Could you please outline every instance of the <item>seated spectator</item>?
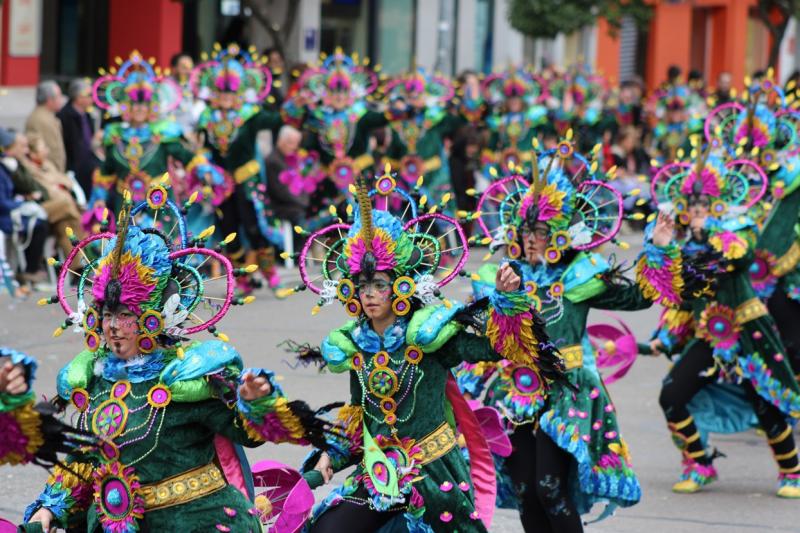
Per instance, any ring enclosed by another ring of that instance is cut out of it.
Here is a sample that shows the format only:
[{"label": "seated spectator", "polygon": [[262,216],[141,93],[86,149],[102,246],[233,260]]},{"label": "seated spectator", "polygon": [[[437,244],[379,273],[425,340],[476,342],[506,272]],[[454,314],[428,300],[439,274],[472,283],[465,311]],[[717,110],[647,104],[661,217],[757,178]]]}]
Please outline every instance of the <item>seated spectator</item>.
[{"label": "seated spectator", "polygon": [[66,169],[73,172],[87,199],[91,196],[92,182],[92,176],[98,165],[98,160],[93,151],[93,139],[95,135],[95,126],[89,111],[92,105],[91,84],[87,78],[80,78],[71,81],[68,89],[69,101],[57,114],[61,123],[66,154]]},{"label": "seated spectator", "polygon": [[4,152],[5,158],[12,158],[16,164],[11,176],[15,192],[36,203],[44,210],[52,234],[56,239],[59,248],[65,256],[72,250],[72,245],[66,233],[66,228],[70,227],[79,237],[82,233],[80,219],[80,212],[71,193],[71,181],[61,173],[46,159],[47,149],[42,140],[35,136],[36,148],[31,155],[27,136],[17,133],[13,142]]},{"label": "seated spectator", "polygon": [[[310,195],[306,193],[293,194],[286,179],[281,180],[281,174],[291,169],[288,160],[298,152],[303,134],[292,126],[284,125],[279,131],[275,147],[270,155],[266,158],[265,163],[268,186],[267,190],[270,198],[270,204],[275,217],[281,220],[290,222],[293,226],[298,225],[303,226],[310,201]],[[296,237],[295,247],[299,244]]]},{"label": "seated spectator", "polygon": [[44,269],[44,246],[49,230],[44,209],[32,198],[15,197],[12,175],[16,171],[19,164],[13,156],[7,155],[6,151],[16,143],[15,135],[6,129],[0,128],[0,238],[4,239],[9,235],[17,248],[24,249],[24,257],[19,258],[24,265],[19,276],[21,284],[19,296],[30,294],[29,285],[43,281],[46,276]]},{"label": "seated spectator", "polygon": [[49,158],[60,172],[66,172],[66,153],[61,123],[55,114],[63,107],[64,102],[61,90],[57,83],[53,81],[44,81],[39,83],[36,90],[36,107],[26,121],[25,129],[26,133],[37,133],[43,138],[50,151]]}]

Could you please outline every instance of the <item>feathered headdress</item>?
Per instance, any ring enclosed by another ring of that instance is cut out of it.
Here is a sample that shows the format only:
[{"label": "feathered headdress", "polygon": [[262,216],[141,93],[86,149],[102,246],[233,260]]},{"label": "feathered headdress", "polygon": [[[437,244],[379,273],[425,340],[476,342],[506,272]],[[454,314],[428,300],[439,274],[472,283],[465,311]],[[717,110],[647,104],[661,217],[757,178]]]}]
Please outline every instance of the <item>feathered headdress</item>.
[{"label": "feathered headdress", "polygon": [[369,62],[366,58],[361,62],[356,54],[349,56],[345,54],[341,48],[337,48],[333,55],[328,56],[322,55],[318,66],[306,70],[298,82],[311,96],[315,100],[327,105],[334,94],[345,92],[350,96],[351,102],[366,98],[378,88],[378,78],[375,72],[379,70],[378,65],[372,69],[368,68]]},{"label": "feathered headdress", "polygon": [[154,57],[147,60],[137,51],[133,51],[127,60],[116,58],[117,66],[109,68],[108,72],[103,69],[99,70],[100,76],[92,85],[92,94],[95,104],[112,116],[127,116],[133,104],[149,104],[153,117],[174,110],[180,103],[182,92],[179,85],[156,67]]},{"label": "feathered headdress", "polygon": [[244,51],[236,44],[230,44],[224,48],[216,42],[210,56],[204,53],[201,62],[193,69],[190,81],[193,93],[200,99],[210,101],[221,93],[235,93],[243,103],[257,104],[267,100],[272,84],[272,74],[267,65],[267,58],[257,54],[253,46]]}]

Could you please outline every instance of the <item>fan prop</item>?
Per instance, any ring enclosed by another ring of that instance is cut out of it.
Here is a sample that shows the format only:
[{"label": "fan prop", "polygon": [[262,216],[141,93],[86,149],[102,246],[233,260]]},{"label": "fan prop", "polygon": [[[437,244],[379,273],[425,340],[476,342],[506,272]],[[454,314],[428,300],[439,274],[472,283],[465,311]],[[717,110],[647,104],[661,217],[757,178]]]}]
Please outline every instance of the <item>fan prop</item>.
[{"label": "fan prop", "polygon": [[[477,210],[480,214],[478,223],[485,236],[490,239],[493,244],[501,243],[519,247],[514,237],[505,234],[512,222],[522,198],[530,187],[529,182],[519,175],[506,177],[492,183],[483,193],[480,197],[477,204]],[[509,250],[509,257],[521,255],[521,248],[516,255],[513,250]]]},{"label": "fan prop", "polygon": [[636,339],[629,327],[617,316],[610,313],[605,314],[615,320],[618,324],[594,324],[587,327],[590,340],[597,354],[597,368],[608,370],[609,374],[603,377],[603,381],[609,385],[625,376],[628,372],[637,358],[638,350]]},{"label": "fan prop", "polygon": [[503,426],[501,414],[495,409],[488,406],[476,406],[470,403],[479,425],[492,453],[501,457],[507,457],[511,455],[513,448],[509,438]]},{"label": "fan prop", "polygon": [[573,246],[576,250],[587,250],[598,246],[613,239],[620,229],[624,214],[622,195],[615,189],[606,183],[592,180],[582,182],[578,187],[578,200],[576,204],[576,215],[581,218],[581,222],[573,225],[570,229]]},{"label": "fan prop", "polygon": [[439,278],[438,286],[443,287],[458,275],[463,269],[469,257],[469,250],[468,241],[463,229],[455,219],[439,213],[427,213],[411,220],[405,224],[404,229],[410,233],[415,246],[421,252],[419,261],[413,270],[415,279],[420,279],[427,274]]},{"label": "fan prop", "polygon": [[300,531],[311,512],[314,502],[314,497],[310,488],[300,473],[283,464],[273,461],[261,461],[254,465],[252,472],[255,487],[265,489],[256,495],[255,502],[257,511],[259,510],[261,523],[265,526],[265,530],[270,533],[295,533]]},{"label": "fan prop", "polygon": [[740,113],[746,110],[744,105],[736,102],[729,102],[717,106],[709,112],[704,122],[704,133],[707,141],[712,144],[715,148],[720,148],[724,146],[727,150],[734,150],[737,145],[735,140],[737,120]]}]

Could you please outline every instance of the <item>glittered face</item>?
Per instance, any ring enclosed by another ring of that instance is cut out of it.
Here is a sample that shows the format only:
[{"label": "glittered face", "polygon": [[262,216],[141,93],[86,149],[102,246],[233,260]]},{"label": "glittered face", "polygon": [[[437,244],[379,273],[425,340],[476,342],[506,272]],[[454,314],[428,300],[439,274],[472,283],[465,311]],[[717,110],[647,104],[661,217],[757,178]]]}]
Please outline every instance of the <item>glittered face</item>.
[{"label": "glittered face", "polygon": [[709,196],[702,194],[698,195],[692,195],[689,199],[689,212],[692,219],[705,219],[709,214],[710,204],[710,200]]},{"label": "glittered face", "polygon": [[392,312],[391,300],[392,288],[392,284],[389,275],[383,272],[377,272],[372,279],[368,280],[363,277],[359,277],[357,286],[358,294],[364,313],[371,319],[381,319],[389,316]]},{"label": "glittered face", "polygon": [[218,94],[217,102],[217,106],[221,109],[225,110],[234,108],[236,101],[236,94],[232,92],[222,92]]},{"label": "glittered face", "polygon": [[526,225],[522,229],[521,233],[526,260],[531,264],[536,264],[542,261],[543,256],[548,243],[550,233],[549,228],[546,224],[540,222],[535,224],[532,229]]},{"label": "glittered face", "polygon": [[139,353],[137,346],[137,338],[139,334],[138,316],[125,306],[121,306],[114,309],[104,309],[102,315],[102,328],[105,339],[107,345],[118,358],[126,359],[134,356]]}]

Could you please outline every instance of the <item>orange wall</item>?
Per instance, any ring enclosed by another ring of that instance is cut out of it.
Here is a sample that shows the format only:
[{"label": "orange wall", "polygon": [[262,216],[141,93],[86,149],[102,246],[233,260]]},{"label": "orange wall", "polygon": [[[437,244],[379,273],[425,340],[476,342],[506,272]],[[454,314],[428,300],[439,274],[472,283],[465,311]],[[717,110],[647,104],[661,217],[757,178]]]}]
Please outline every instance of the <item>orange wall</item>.
[{"label": "orange wall", "polygon": [[157,65],[167,68],[172,55],[180,51],[182,47],[183,23],[183,3],[170,0],[111,0],[109,14],[109,64],[112,65],[115,57],[127,58],[132,50],[137,49],[145,58],[156,57]]},{"label": "orange wall", "polygon": [[648,45],[645,78],[647,87],[652,89],[662,82],[666,77],[667,68],[672,65],[678,65],[684,73],[688,72],[690,64],[690,56],[692,17],[692,4],[685,2],[676,4],[657,3],[654,7],[654,15],[650,25],[650,35]]},{"label": "orange wall", "polygon": [[605,19],[600,18],[597,24],[597,46],[596,69],[598,73],[606,76],[611,84],[615,84],[619,83],[620,58],[620,44],[618,36],[612,37],[609,33],[609,25]]}]

